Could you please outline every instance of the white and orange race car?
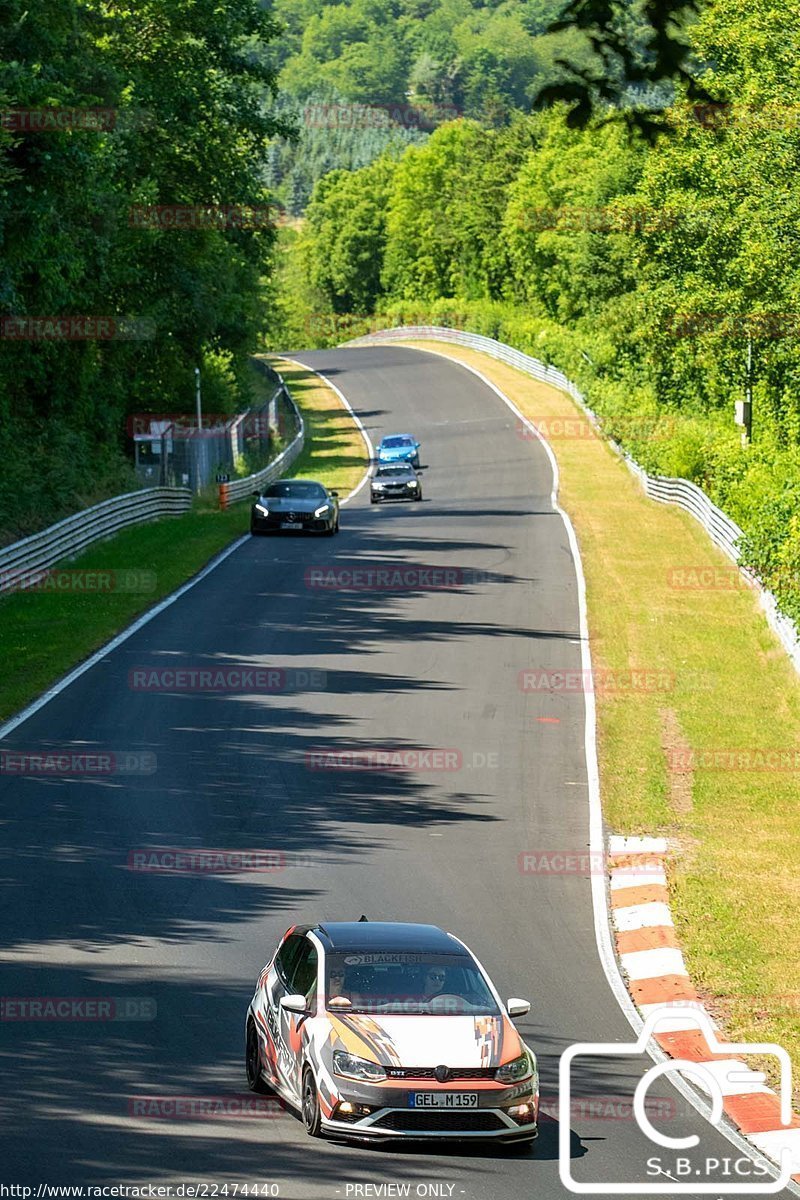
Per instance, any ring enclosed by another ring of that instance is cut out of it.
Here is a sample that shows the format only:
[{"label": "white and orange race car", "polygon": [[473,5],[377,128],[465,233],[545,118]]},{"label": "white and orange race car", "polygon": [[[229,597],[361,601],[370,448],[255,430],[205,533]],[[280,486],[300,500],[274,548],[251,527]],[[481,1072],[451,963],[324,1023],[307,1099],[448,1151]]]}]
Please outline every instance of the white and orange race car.
[{"label": "white and orange race car", "polygon": [[535,1055],[520,1037],[510,1018],[526,1015],[530,1003],[512,998],[504,1005],[483,968],[459,939],[433,925],[358,921],[291,927],[262,973],[246,1016],[246,1072],[251,1091],[271,1090],[301,1113],[308,1134],[364,1139],[421,1138],[496,1139],[502,1142],[534,1142],[538,1132],[539,1082]]}]

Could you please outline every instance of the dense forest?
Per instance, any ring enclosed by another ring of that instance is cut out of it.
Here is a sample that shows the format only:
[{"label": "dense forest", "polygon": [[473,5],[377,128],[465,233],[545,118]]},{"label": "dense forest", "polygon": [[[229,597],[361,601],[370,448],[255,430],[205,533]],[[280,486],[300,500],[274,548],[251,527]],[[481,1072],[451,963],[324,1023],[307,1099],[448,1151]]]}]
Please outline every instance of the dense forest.
[{"label": "dense forest", "polygon": [[284,25],[284,34],[268,50],[269,63],[279,71],[283,90],[303,100],[324,87],[334,87],[347,100],[372,105],[403,106],[408,98],[451,105],[466,116],[481,117],[493,109],[528,108],[545,76],[550,77],[561,43],[540,37],[563,7],[563,0],[426,0],[345,0],[334,4],[321,0],[271,0],[271,14]]},{"label": "dense forest", "polygon": [[[356,169],[426,142],[432,130],[465,112],[490,125],[527,98],[554,62],[539,46],[553,0],[511,0],[487,7],[464,0],[362,0],[330,5],[321,0],[241,0],[225,5],[206,0],[44,0],[36,5],[0,1],[0,349],[0,545],[134,483],[125,453],[124,414],[133,411],[185,411],[193,405],[195,367],[201,367],[205,410],[223,413],[247,404],[247,361],[273,324],[275,215],[303,213],[315,183],[335,168]],[[233,209],[240,219],[210,219]]]},{"label": "dense forest", "polygon": [[445,121],[464,116],[490,126],[502,124],[514,110],[528,110],[541,88],[564,76],[556,61],[565,52],[578,61],[585,57],[582,39],[574,31],[556,35],[545,32],[563,7],[563,0],[505,0],[489,4],[474,0],[348,0],[333,4],[320,0],[272,0],[271,12],[284,30],[267,51],[268,62],[280,73],[281,95],[275,109],[295,121],[300,138],[275,142],[270,153],[267,180],[290,215],[303,212],[315,182],[330,170],[364,167],[382,152],[394,153],[410,142],[424,142],[427,133]]},{"label": "dense forest", "polygon": [[[9,0],[0,5],[0,286],[3,298],[0,370],[0,540],[8,541],[131,483],[124,438],[126,412],[191,409],[195,366],[201,367],[206,410],[226,412],[248,403],[247,357],[264,344],[281,348],[341,340],[370,322],[429,316],[498,336],[562,367],[581,385],[609,428],[648,468],[695,479],[744,526],[749,559],[794,615],[800,615],[800,325],[797,162],[800,151],[800,15],[773,0],[756,0],[744,10],[730,0],[652,5],[569,0],[565,29],[547,33],[562,0],[326,0],[138,1],[45,0],[34,8]],[[165,207],[244,214],[245,219],[178,227],[135,216]],[[667,105],[665,133],[643,137],[624,117],[638,104]],[[743,448],[732,408],[752,389],[753,441]],[[690,53],[680,67],[665,23],[674,8]],[[274,218],[281,207],[300,219],[276,233]],[[599,101],[587,111],[583,78]],[[661,21],[647,49],[646,20]],[[52,332],[55,318],[69,318],[68,332]],[[698,104],[695,83],[713,100]]]},{"label": "dense forest", "polygon": [[[193,403],[195,366],[201,367],[207,411],[229,411],[243,401],[247,364],[267,321],[262,293],[274,236],[263,169],[270,143],[285,127],[271,110],[274,76],[264,51],[279,29],[259,0],[241,0],[229,5],[207,0],[168,4],[161,0],[109,3],[103,0],[8,0],[0,5],[0,288],[3,334],[0,344],[0,534],[6,542],[131,483],[124,447],[125,412],[186,409]],[[136,216],[157,206],[178,206],[192,220],[182,228]]]},{"label": "dense forest", "polygon": [[[318,183],[307,211],[306,227],[290,248],[293,296],[284,309],[284,326],[275,337],[335,342],[377,321],[426,315],[501,338],[565,369],[582,387],[610,430],[652,471],[688,477],[702,485],[747,531],[747,557],[795,617],[800,616],[800,189],[800,15],[775,0],[758,0],[744,9],[732,0],[715,0],[703,9],[689,31],[699,74],[719,101],[692,105],[677,93],[667,114],[668,132],[650,142],[631,133],[615,112],[601,113],[584,129],[570,128],[569,104],[512,116],[498,127],[466,118],[441,125],[424,144],[381,157],[358,171],[333,171]],[[751,387],[753,399],[753,442],[742,447],[733,409]],[[300,327],[297,321],[310,310],[322,315]]]}]

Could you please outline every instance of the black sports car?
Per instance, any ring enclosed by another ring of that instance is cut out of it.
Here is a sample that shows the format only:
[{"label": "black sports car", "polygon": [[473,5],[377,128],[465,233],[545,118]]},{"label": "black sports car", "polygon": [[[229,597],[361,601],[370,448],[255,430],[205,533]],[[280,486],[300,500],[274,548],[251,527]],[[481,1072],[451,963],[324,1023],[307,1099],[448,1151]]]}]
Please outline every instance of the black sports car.
[{"label": "black sports car", "polygon": [[328,490],[319,482],[303,479],[277,481],[267,486],[264,491],[253,493],[256,498],[251,510],[250,530],[252,535],[282,531],[315,532],[331,536],[337,533],[339,528],[339,504],[337,492]]},{"label": "black sports car", "polygon": [[371,480],[371,500],[372,504],[389,499],[403,499],[422,500],[422,486],[418,475],[411,463],[380,464]]}]

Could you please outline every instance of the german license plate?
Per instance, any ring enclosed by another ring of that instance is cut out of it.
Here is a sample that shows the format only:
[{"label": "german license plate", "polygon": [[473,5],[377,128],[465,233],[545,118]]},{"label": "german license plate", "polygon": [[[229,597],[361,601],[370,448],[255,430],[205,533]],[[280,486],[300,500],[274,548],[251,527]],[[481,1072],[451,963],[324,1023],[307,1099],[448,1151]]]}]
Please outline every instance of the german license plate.
[{"label": "german license plate", "polygon": [[297,522],[283,521],[281,525],[282,529],[302,529],[302,522]]},{"label": "german license plate", "polygon": [[410,1107],[421,1108],[443,1108],[447,1109],[478,1108],[478,1093],[453,1093],[435,1092],[423,1093],[411,1093],[409,1099]]}]

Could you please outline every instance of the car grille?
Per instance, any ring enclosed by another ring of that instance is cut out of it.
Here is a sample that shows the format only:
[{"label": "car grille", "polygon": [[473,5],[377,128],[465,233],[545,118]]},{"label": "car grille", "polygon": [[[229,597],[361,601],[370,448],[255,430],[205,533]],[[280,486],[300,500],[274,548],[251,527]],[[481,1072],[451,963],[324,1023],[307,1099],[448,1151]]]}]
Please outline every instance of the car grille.
[{"label": "car grille", "polygon": [[373,1128],[382,1128],[402,1132],[488,1132],[508,1128],[497,1114],[489,1111],[444,1111],[426,1110],[425,1112],[407,1111],[391,1111],[374,1122]]},{"label": "car grille", "polygon": [[282,525],[284,522],[299,523],[305,526],[315,521],[313,513],[301,513],[281,511],[274,511],[270,513],[269,522],[278,526]]},{"label": "car grille", "polygon": [[[474,1068],[450,1068],[447,1082],[460,1079],[494,1079],[497,1067],[476,1067]],[[390,1068],[386,1069],[387,1077],[395,1079],[436,1079],[435,1068]]]}]

